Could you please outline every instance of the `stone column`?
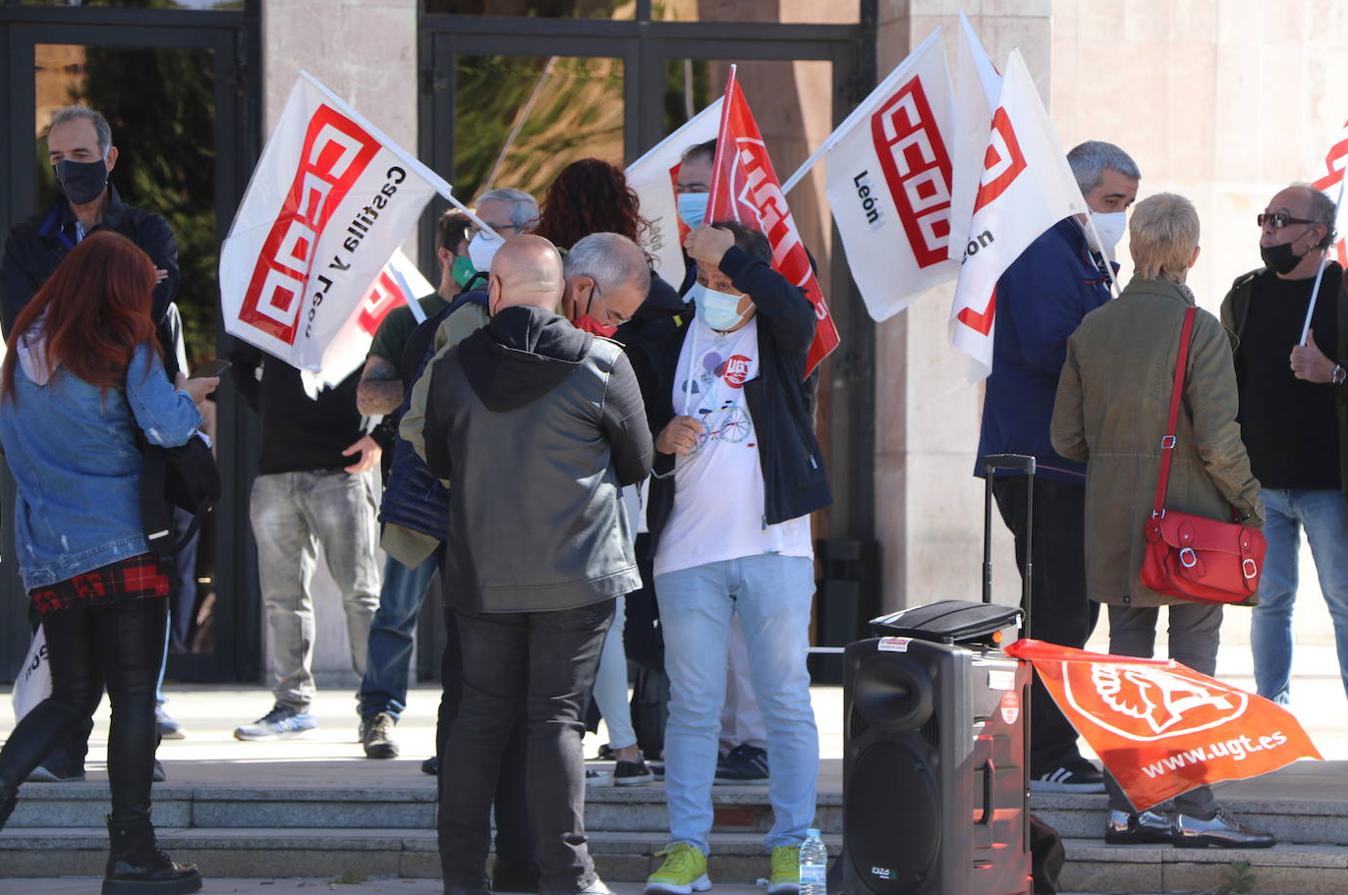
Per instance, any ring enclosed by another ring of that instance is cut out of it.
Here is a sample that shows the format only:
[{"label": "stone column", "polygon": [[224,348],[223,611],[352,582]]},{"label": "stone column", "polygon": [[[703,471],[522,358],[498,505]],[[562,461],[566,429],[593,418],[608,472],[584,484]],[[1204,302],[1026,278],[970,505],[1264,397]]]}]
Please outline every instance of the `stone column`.
[{"label": "stone column", "polygon": [[[417,144],[417,0],[262,0],[262,45],[264,72],[264,133],[270,136],[301,69],[311,73],[404,148],[415,153]],[[317,620],[314,672],[320,686],[353,686],[358,682],[351,672],[346,625],[338,591],[320,555],[312,586]],[[264,668],[269,668],[270,639],[263,616]],[[410,234],[402,249],[415,260],[415,234]],[[348,35],[352,40],[336,40],[333,35]]]},{"label": "stone column", "polygon": [[[982,385],[967,383],[963,358],[949,344],[947,325],[954,284],[930,292],[905,312],[877,326],[876,413],[876,523],[882,551],[884,608],[891,609],[943,599],[978,599],[981,586],[983,487],[973,476],[981,416]],[[1050,70],[1051,0],[972,0],[962,4],[997,65],[1002,65],[1011,47],[1019,47],[1046,97]],[[943,27],[946,52],[953,70],[958,58],[959,23],[955,5],[937,0],[880,0],[877,52],[877,75],[882,78],[937,26]],[[995,595],[1000,602],[1016,602],[1020,591],[1007,530],[994,518]]]}]

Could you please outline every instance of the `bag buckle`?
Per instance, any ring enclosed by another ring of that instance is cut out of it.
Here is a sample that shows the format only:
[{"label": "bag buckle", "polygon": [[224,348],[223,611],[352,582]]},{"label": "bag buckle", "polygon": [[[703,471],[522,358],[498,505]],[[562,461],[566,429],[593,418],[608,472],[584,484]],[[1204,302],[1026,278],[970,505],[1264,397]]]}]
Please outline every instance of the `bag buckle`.
[{"label": "bag buckle", "polygon": [[1242,571],[1245,579],[1250,580],[1258,576],[1258,566],[1254,559],[1250,558],[1245,558],[1242,563]]},{"label": "bag buckle", "polygon": [[1176,445],[1176,436],[1172,434],[1163,435],[1161,442],[1161,448],[1164,450],[1173,449]]},{"label": "bag buckle", "polygon": [[1193,569],[1197,564],[1197,557],[1195,551],[1190,547],[1184,547],[1179,552],[1178,557],[1182,566],[1187,569]]}]

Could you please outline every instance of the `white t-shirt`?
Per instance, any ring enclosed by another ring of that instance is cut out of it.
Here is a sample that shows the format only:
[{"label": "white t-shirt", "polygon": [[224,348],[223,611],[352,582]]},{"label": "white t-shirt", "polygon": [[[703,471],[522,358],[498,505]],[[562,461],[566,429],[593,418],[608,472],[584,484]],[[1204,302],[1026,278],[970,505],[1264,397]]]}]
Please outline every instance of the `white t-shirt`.
[{"label": "white t-shirt", "polygon": [[683,344],[676,372],[673,398],[675,414],[697,418],[704,426],[696,451],[676,459],[674,505],[660,538],[653,574],[660,575],[700,565],[767,553],[804,557],[813,557],[809,515],[768,526],[764,517],[764,484],[755,430],[744,393],[744,384],[759,375],[758,324],[756,317],[736,332],[725,334],[712,330],[695,317]]}]

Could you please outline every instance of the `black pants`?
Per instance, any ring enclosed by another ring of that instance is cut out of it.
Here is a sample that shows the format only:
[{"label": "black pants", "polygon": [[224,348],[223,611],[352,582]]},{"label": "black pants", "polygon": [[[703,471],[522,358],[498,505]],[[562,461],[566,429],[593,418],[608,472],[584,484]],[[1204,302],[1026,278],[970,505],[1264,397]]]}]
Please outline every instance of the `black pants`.
[{"label": "black pants", "polygon": [[[1030,629],[1033,638],[1075,648],[1083,648],[1098,620],[1099,605],[1086,597],[1084,550],[1084,486],[1039,477],[1034,484],[1033,572]],[[1080,757],[1076,733],[1036,675],[1031,694],[1031,774],[1038,777]],[[1017,564],[1023,576],[1025,563],[1025,526],[1027,503],[1027,480],[1023,477],[997,477],[992,488],[1001,516],[1014,535]]]},{"label": "black pants", "polygon": [[[523,769],[526,761],[527,728],[525,714],[521,708],[501,756],[501,765],[508,770],[499,775],[494,796],[494,811],[496,831],[495,848],[498,866],[504,862],[520,867],[536,865],[532,831],[530,827]],[[446,779],[444,753],[448,735],[458,714],[463,691],[462,664],[457,618],[451,608],[444,613],[447,638],[442,661],[443,692],[438,714],[436,752],[442,761],[439,782],[441,793]],[[442,850],[453,845],[445,841],[442,826],[440,845]]]},{"label": "black pants", "polygon": [[167,600],[149,597],[106,607],[68,609],[48,613],[43,619],[52,677],[52,695],[29,712],[14,729],[0,754],[0,783],[17,786],[46,758],[47,754],[76,730],[89,725],[106,683],[112,710],[108,749],[108,762],[113,822],[124,826],[149,820],[154,753],[157,743],[155,695],[167,622]]},{"label": "black pants", "polygon": [[[90,737],[94,726],[92,715],[97,708],[96,702],[94,708],[89,712],[90,717],[77,724],[69,735],[49,751],[40,765],[64,778],[84,773]],[[29,622],[34,636],[42,622],[41,616],[30,602],[29,607]]]},{"label": "black pants", "polygon": [[553,612],[479,615],[457,612],[464,684],[458,717],[450,727],[442,758],[438,828],[445,887],[482,889],[489,844],[489,814],[500,776],[518,773],[518,768],[503,768],[503,752],[523,707],[529,722],[525,774],[529,813],[540,867],[540,893],[576,893],[596,880],[584,833],[585,772],[582,750],[583,714],[594,684],[603,640],[615,614],[613,599],[577,609]]}]

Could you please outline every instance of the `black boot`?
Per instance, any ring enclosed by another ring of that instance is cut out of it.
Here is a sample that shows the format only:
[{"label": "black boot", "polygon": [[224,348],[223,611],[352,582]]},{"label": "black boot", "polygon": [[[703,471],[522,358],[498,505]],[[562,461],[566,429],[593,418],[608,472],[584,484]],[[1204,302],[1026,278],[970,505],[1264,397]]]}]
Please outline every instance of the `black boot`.
[{"label": "black boot", "polygon": [[102,891],[103,895],[188,895],[202,889],[202,879],[195,865],[179,865],[171,861],[168,855],[158,849],[152,824],[147,820],[132,824],[115,823],[109,818],[107,822],[110,840],[110,852]]},{"label": "black boot", "polygon": [[17,786],[0,783],[0,830],[3,830],[5,824],[15,809],[17,798]]}]

